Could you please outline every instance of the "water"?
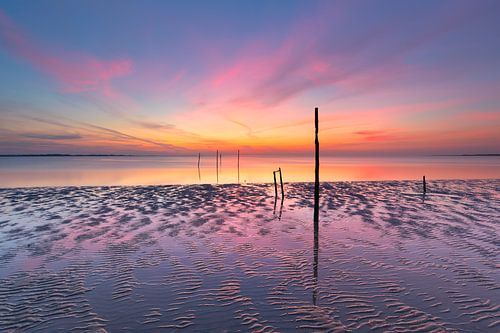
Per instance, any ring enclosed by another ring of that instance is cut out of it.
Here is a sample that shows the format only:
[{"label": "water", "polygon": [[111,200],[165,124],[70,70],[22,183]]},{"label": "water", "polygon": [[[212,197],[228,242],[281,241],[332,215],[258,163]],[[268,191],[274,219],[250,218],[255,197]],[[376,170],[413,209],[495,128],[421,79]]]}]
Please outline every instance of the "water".
[{"label": "water", "polygon": [[[0,157],[0,187],[63,186],[98,185],[132,185],[217,183],[215,155],[202,155],[199,175],[197,167],[197,156],[167,157],[111,156],[107,157]],[[321,181],[388,180],[400,180],[421,179],[423,174],[429,179],[492,179],[500,178],[500,157],[390,157],[377,158],[371,157],[330,157],[322,156],[321,161]],[[285,182],[306,182],[313,181],[314,173],[313,157],[280,156],[250,156],[242,155],[240,161],[240,183],[273,182],[272,171],[281,166]],[[237,161],[236,154],[223,153],[218,179],[219,183],[238,183]]]}]

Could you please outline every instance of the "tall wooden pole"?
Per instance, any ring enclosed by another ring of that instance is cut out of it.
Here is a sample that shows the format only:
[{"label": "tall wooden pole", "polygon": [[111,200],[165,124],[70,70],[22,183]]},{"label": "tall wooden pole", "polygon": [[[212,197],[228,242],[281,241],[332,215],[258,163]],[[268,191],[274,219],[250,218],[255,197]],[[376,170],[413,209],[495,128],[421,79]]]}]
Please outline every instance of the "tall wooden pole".
[{"label": "tall wooden pole", "polygon": [[313,261],[313,274],[315,285],[313,291],[313,304],[316,305],[317,303],[317,290],[318,272],[319,238],[319,141],[318,136],[319,126],[318,113],[318,109],[316,106],[315,111],[315,177],[314,200],[314,238]]},{"label": "tall wooden pole", "polygon": [[238,150],[237,153],[237,161],[238,177],[238,185],[240,182],[240,150]]},{"label": "tall wooden pole", "polygon": [[424,175],[423,178],[423,193],[426,194],[426,179]]},{"label": "tall wooden pole", "polygon": [[315,176],[314,199],[314,223],[315,235],[319,228],[319,143],[318,134],[319,126],[318,113],[318,109],[316,106],[315,111]]},{"label": "tall wooden pole", "polygon": [[218,178],[219,180],[218,173],[218,166],[219,160],[218,162],[219,158],[219,153],[217,149],[216,154],[216,169],[217,185],[218,183]]}]

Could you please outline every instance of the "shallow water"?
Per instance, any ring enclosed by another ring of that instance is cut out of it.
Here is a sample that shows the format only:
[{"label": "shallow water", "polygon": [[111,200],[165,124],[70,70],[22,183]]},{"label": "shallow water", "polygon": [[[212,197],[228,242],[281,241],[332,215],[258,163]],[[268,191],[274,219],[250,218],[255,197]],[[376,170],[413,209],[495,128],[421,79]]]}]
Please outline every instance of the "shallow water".
[{"label": "shallow water", "polygon": [[[65,186],[83,186],[193,184],[238,183],[238,164],[235,152],[222,152],[222,161],[217,170],[215,153],[211,155],[202,154],[198,171],[198,156],[120,156],[98,157],[85,156],[75,157],[0,157],[0,187]],[[427,179],[500,179],[500,157],[461,156],[393,157],[351,157],[321,156],[321,181],[385,180],[414,180],[426,175]],[[295,156],[250,156],[241,154],[239,183],[268,183],[273,181],[272,171],[282,167],[285,182],[307,182],[314,181],[314,157]]]},{"label": "shallow water", "polygon": [[427,185],[430,191],[424,198],[417,182],[343,182],[322,184],[319,247],[315,253],[312,217],[312,183],[285,184],[285,203],[273,201],[274,189],[268,185],[222,185],[36,188],[0,190],[0,331],[53,332],[83,331],[164,332],[226,332],[397,331],[401,332],[432,331],[495,332],[500,329],[500,284],[499,263],[500,180],[432,181]]}]

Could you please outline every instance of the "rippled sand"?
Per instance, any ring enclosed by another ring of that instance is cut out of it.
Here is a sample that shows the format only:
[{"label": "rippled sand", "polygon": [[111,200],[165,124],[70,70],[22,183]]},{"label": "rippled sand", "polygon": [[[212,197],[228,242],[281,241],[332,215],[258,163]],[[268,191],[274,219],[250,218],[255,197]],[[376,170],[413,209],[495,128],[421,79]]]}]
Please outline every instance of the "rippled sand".
[{"label": "rippled sand", "polygon": [[499,270],[500,180],[479,181],[437,181],[427,184],[431,192],[424,199],[416,182],[380,182],[326,183],[322,185],[319,242],[316,271],[313,243],[312,202],[312,184],[287,184],[284,204],[274,202],[274,189],[269,185],[258,185],[43,188],[0,190],[0,332],[176,332],[268,332],[355,331],[406,332],[431,331],[500,332],[500,277]]}]

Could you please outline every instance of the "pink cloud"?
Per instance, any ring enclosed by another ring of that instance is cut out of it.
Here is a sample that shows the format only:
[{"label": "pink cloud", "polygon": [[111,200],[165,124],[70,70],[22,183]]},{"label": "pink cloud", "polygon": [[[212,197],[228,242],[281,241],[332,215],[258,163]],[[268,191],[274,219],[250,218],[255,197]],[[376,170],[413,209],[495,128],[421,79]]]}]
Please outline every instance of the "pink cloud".
[{"label": "pink cloud", "polygon": [[132,69],[132,61],[128,59],[102,60],[89,55],[70,53],[66,53],[63,55],[55,55],[39,46],[28,37],[4,12],[0,10],[0,40],[6,49],[19,60],[26,61],[39,70],[55,78],[61,83],[63,91],[75,93],[90,91],[96,91],[101,92],[105,95],[114,95],[111,81],[116,78],[125,76],[131,73]]},{"label": "pink cloud", "polygon": [[[345,22],[349,23],[350,17],[344,14],[350,10],[333,5],[327,4],[320,8],[313,19],[307,18],[293,24],[285,38],[280,41],[272,41],[266,36],[261,36],[257,39],[242,42],[237,52],[230,57],[226,54],[219,57],[214,56],[213,45],[202,44],[200,54],[209,54],[204,65],[210,71],[186,93],[186,97],[202,112],[221,113],[224,118],[239,121],[244,129],[249,126],[240,121],[251,110],[253,116],[269,116],[269,109],[279,107],[288,109],[289,103],[321,88],[331,89],[332,94],[314,98],[320,102],[330,102],[335,99],[391,89],[391,91],[414,88],[424,82],[436,82],[456,77],[455,69],[446,71],[431,66],[424,68],[408,62],[406,58],[414,51],[436,41],[441,37],[454,29],[479,16],[473,5],[451,10],[446,5],[429,15],[429,23],[422,28],[410,30],[410,34],[403,36],[394,29],[394,22],[380,22],[372,27],[370,31],[343,38],[342,34],[334,32]],[[401,26],[407,25],[401,17]]]}]

